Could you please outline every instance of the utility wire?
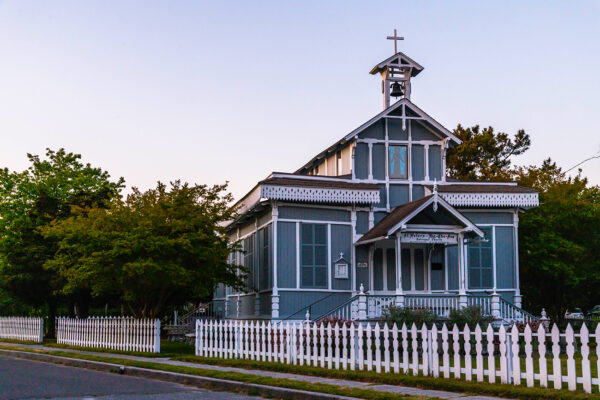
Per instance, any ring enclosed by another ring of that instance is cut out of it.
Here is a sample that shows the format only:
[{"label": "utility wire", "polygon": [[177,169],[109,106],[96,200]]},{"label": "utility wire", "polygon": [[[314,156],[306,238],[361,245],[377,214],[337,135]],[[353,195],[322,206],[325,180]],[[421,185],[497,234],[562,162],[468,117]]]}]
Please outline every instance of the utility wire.
[{"label": "utility wire", "polygon": [[600,158],[600,152],[599,152],[594,155],[580,162],[574,166],[563,172],[566,173],[583,164],[588,161],[593,160],[591,159],[596,159]]}]

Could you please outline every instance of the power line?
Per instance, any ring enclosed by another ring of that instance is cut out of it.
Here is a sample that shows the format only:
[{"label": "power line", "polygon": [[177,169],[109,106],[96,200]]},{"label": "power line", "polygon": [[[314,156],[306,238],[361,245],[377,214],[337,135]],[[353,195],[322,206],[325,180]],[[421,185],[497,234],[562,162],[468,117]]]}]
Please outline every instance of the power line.
[{"label": "power line", "polygon": [[580,162],[574,166],[564,171],[565,174],[570,171],[586,162],[591,160],[600,158],[600,151],[598,152],[592,156]]}]

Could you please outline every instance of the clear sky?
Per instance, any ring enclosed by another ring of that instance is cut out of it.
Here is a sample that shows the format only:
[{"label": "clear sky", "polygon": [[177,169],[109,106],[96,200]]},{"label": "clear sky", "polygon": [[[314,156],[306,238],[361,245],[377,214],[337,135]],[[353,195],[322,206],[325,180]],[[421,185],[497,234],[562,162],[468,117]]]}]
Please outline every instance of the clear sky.
[{"label": "clear sky", "polygon": [[[16,169],[26,168],[26,152],[43,153],[46,146],[81,153],[86,160],[126,179],[128,186],[152,187],[157,180],[168,181],[178,178],[195,183],[220,183],[228,180],[237,198],[272,171],[294,171],[312,157],[381,110],[380,80],[368,74],[372,66],[392,54],[393,44],[384,38],[396,28],[406,39],[399,48],[426,68],[413,82],[412,100],[450,130],[459,123],[489,125],[511,134],[523,127],[532,137],[532,149],[516,161],[520,164],[536,164],[550,156],[566,169],[600,150],[599,102],[600,84],[600,1],[504,1],[500,2],[420,1],[210,1],[0,1],[0,132],[4,140],[0,149],[0,166]],[[600,158],[585,164],[583,170],[594,184],[600,184]]]}]

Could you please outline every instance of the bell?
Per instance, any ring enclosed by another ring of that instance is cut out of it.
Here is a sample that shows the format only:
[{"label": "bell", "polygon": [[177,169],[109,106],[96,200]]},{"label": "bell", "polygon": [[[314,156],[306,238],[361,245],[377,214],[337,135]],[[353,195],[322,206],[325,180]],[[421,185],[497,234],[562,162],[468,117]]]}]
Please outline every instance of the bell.
[{"label": "bell", "polygon": [[390,95],[393,97],[399,97],[403,95],[403,92],[400,83],[396,82],[394,82],[391,87],[392,89]]}]

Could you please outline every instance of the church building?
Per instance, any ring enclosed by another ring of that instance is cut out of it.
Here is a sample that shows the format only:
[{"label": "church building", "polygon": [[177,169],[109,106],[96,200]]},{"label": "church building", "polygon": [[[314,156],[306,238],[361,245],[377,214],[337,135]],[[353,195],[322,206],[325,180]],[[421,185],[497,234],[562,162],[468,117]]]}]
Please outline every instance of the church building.
[{"label": "church building", "polygon": [[445,317],[451,309],[478,305],[498,319],[520,319],[526,312],[520,309],[522,296],[519,286],[518,230],[519,212],[538,205],[538,192],[511,182],[480,182],[460,181],[446,176],[446,152],[462,141],[411,100],[411,83],[425,68],[402,52],[395,51],[394,55],[375,65],[369,73],[382,78],[383,110],[318,154],[292,173],[273,172],[238,201],[239,217],[228,226],[231,241],[240,243],[244,251],[231,255],[230,262],[246,266],[249,271],[246,290],[240,293],[221,285],[216,289],[213,305],[224,318],[288,320],[317,320],[330,316],[358,320],[357,304],[359,297],[367,300],[366,319],[378,319],[390,304],[415,309],[427,308]]}]

